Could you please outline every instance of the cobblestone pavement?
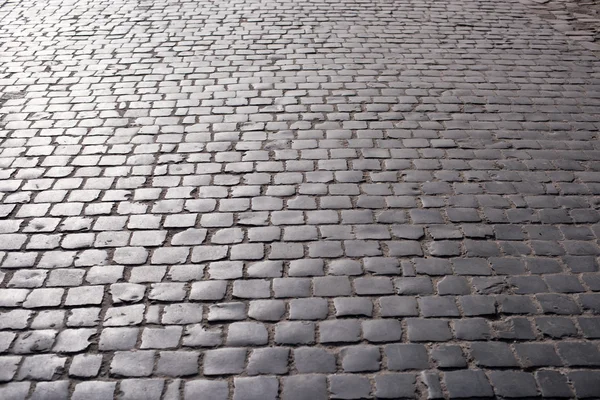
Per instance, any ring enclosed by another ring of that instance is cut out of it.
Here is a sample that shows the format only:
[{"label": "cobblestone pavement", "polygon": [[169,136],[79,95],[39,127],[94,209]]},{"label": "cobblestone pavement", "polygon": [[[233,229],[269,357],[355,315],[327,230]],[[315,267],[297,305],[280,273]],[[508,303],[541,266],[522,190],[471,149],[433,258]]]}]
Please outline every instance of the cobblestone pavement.
[{"label": "cobblestone pavement", "polygon": [[552,24],[557,29],[563,32],[570,38],[583,41],[582,45],[588,49],[600,51],[600,1],[594,0],[521,0],[528,3],[531,10]]},{"label": "cobblestone pavement", "polygon": [[21,0],[0,5],[0,363],[0,399],[80,399],[299,400],[375,398],[600,398],[600,212],[600,53],[560,31],[524,2],[487,0]]}]

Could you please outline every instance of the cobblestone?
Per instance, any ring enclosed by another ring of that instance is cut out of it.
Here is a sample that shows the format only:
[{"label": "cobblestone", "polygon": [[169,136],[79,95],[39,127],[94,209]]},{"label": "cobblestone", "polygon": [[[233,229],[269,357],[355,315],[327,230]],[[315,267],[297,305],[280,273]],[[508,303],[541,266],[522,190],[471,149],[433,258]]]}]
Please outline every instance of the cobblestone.
[{"label": "cobblestone", "polygon": [[25,0],[0,4],[0,180],[0,399],[201,399],[450,398],[599,398],[600,362],[599,185],[600,67],[593,6],[576,0],[486,2],[481,0],[364,2],[319,0],[308,2],[206,1],[132,2]]}]

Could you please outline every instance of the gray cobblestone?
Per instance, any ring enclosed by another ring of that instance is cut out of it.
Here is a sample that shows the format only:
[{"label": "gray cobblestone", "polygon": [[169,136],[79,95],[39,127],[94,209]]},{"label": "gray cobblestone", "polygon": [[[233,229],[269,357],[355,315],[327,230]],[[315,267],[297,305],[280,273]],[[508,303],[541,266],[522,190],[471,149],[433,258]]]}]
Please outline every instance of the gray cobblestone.
[{"label": "gray cobblestone", "polygon": [[274,399],[278,399],[279,383],[275,377],[236,377],[234,380],[234,393],[233,398],[236,400],[256,400],[263,399],[267,400]]},{"label": "gray cobblestone", "polygon": [[330,384],[331,398],[337,399],[367,398],[371,390],[371,386],[367,377],[347,374],[340,374],[330,376]]},{"label": "gray cobblestone", "polygon": [[71,398],[81,400],[87,399],[102,400],[107,400],[112,399],[115,392],[116,386],[116,382],[91,381],[86,382],[81,382],[75,385],[75,388]]},{"label": "gray cobblestone", "polygon": [[226,400],[229,396],[229,390],[227,382],[212,380],[193,380],[185,383],[185,388],[184,395],[186,400],[190,399],[207,400]]},{"label": "gray cobblestone", "polygon": [[204,375],[220,375],[237,374],[243,371],[246,357],[246,350],[239,348],[229,348],[227,349],[209,350],[205,352],[203,361],[204,367]]},{"label": "gray cobblestone", "polygon": [[247,369],[248,375],[271,374],[286,374],[288,371],[288,362],[290,350],[286,348],[267,348],[263,349],[257,349],[253,350],[249,357]]},{"label": "gray cobblestone", "polygon": [[95,377],[98,375],[102,362],[102,355],[83,354],[79,354],[74,357],[69,370],[69,375],[75,377],[88,378]]},{"label": "gray cobblestone", "polygon": [[283,380],[282,400],[304,400],[313,399],[315,400],[327,398],[327,384],[325,375],[311,374],[309,375],[300,375],[285,377]]},{"label": "gray cobblestone", "polygon": [[276,3],[207,1],[131,2],[117,10],[110,2],[43,3],[26,0],[0,5],[0,98],[0,376],[0,398],[149,399],[187,399],[464,398],[598,398],[600,315],[598,176],[598,45],[594,3],[571,0],[488,2],[477,0],[446,2],[398,0],[373,6],[355,0]]},{"label": "gray cobblestone", "polygon": [[164,379],[127,379],[120,382],[119,391],[123,399],[159,399],[163,390],[164,384]]},{"label": "gray cobblestone", "polygon": [[59,399],[68,398],[69,394],[69,381],[64,381],[47,382],[43,382],[37,383],[34,391],[31,396],[32,399]]},{"label": "gray cobblestone", "polygon": [[161,351],[157,365],[157,373],[161,375],[176,377],[194,375],[198,373],[198,365],[199,353],[191,351]]},{"label": "gray cobblestone", "polygon": [[47,354],[42,355],[36,355],[24,358],[23,362],[20,367],[17,377],[18,380],[42,380],[46,381],[51,380],[57,375],[61,374],[67,359],[64,357],[59,357],[55,355]]},{"label": "gray cobblestone", "polygon": [[310,344],[315,342],[315,328],[314,323],[303,321],[293,321],[291,322],[280,322],[275,327],[275,334],[274,339],[275,343],[280,344],[298,345],[299,344]]},{"label": "gray cobblestone", "polygon": [[416,379],[414,374],[403,373],[401,374],[393,373],[395,374],[381,374],[375,376],[375,395],[379,398],[400,398],[405,397],[410,398],[414,395]]}]

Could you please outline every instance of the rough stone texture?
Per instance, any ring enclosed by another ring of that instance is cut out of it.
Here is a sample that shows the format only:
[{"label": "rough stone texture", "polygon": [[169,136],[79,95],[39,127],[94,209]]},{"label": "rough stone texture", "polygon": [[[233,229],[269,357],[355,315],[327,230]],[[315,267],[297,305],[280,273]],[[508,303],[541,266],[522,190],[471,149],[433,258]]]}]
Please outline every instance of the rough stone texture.
[{"label": "rough stone texture", "polygon": [[0,0],[0,398],[182,399],[469,398],[599,398],[600,360],[600,201],[600,59],[598,6],[587,0],[395,0],[375,2],[352,0],[213,0],[128,1]]}]

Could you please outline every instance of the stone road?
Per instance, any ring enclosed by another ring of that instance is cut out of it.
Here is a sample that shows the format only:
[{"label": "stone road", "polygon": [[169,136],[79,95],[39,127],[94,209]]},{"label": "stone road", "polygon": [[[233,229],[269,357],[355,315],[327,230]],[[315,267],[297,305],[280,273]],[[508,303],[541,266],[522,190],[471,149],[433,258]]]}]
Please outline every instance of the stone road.
[{"label": "stone road", "polygon": [[376,398],[600,398],[600,141],[600,50],[585,35],[560,30],[539,12],[544,2],[462,0],[0,0],[0,399],[75,399],[300,400]]}]

